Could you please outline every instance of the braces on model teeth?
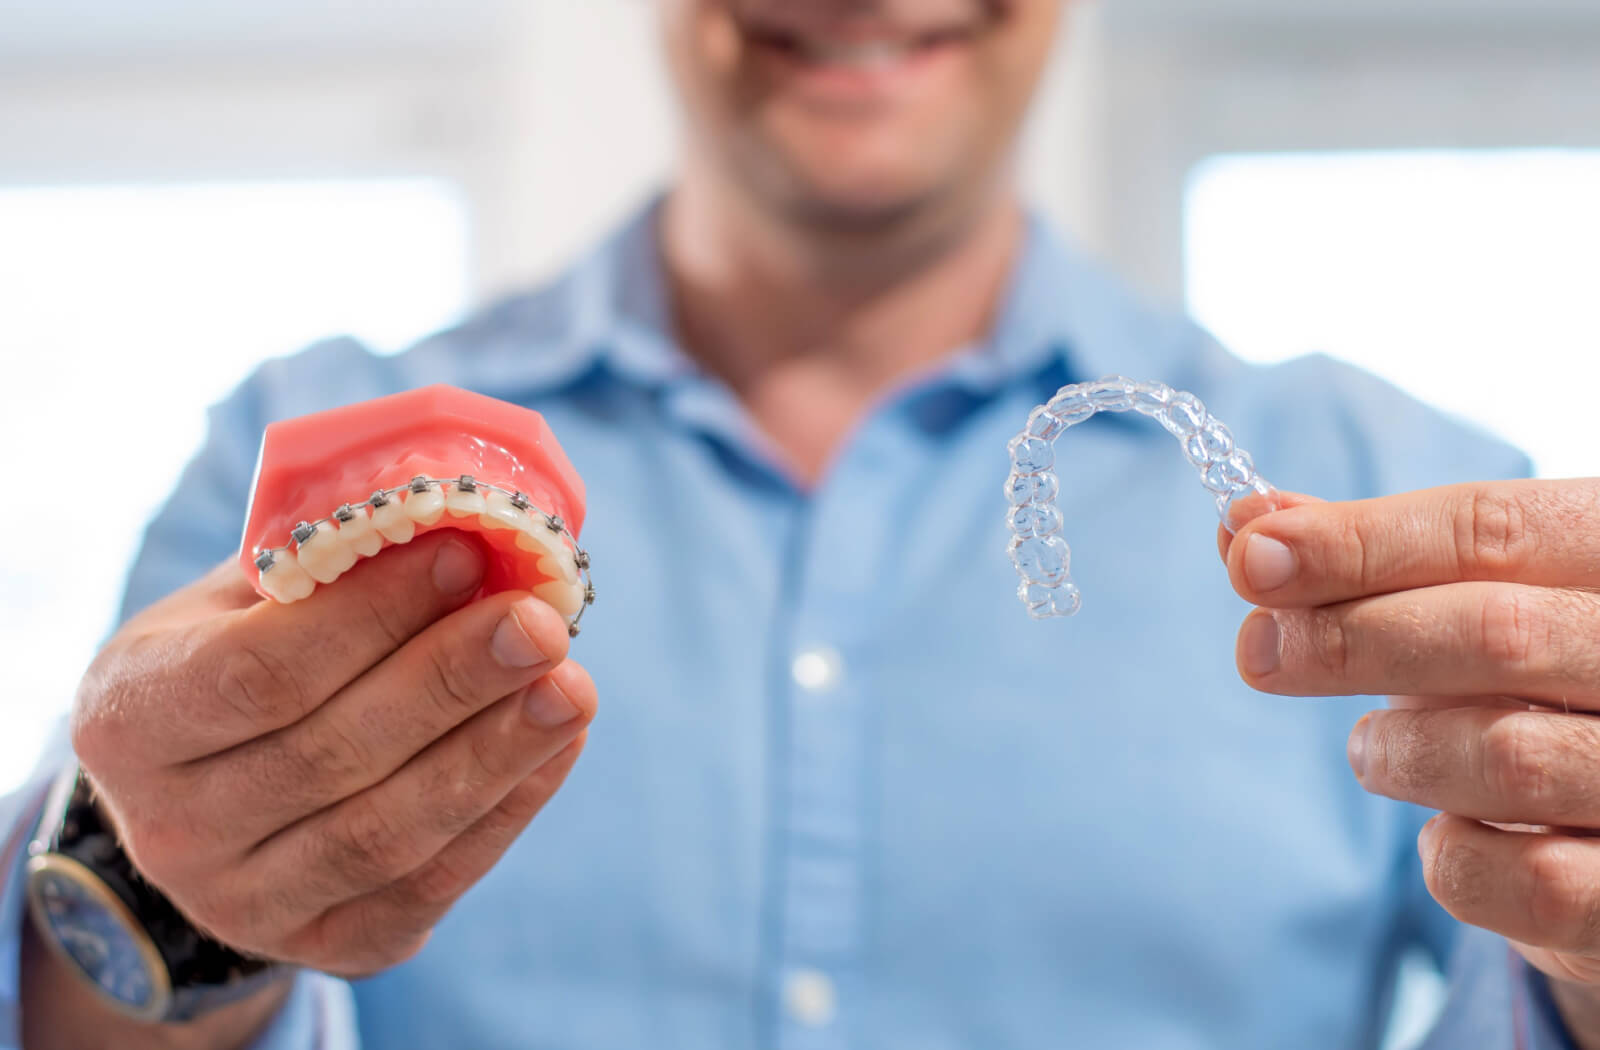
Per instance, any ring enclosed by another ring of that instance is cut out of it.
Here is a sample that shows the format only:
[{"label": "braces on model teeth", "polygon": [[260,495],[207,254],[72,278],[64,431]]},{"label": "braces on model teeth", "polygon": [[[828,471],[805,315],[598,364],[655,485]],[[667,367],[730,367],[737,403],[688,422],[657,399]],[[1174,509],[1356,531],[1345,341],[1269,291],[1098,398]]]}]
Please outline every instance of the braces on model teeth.
[{"label": "braces on model teeth", "polygon": [[310,596],[318,583],[330,584],[362,558],[377,554],[386,540],[398,545],[411,541],[418,526],[433,525],[447,513],[455,517],[475,517],[487,529],[517,529],[517,546],[524,550],[544,552],[537,564],[555,582],[571,586],[582,583],[581,604],[567,616],[569,636],[577,637],[582,616],[595,599],[590,557],[561,518],[535,507],[523,492],[480,481],[465,473],[455,478],[435,478],[419,475],[402,485],[375,491],[365,501],[343,504],[323,518],[299,522],[290,532],[289,542],[277,547],[256,547],[253,558],[262,586],[277,601],[288,603]]},{"label": "braces on model teeth", "polygon": [[1065,430],[1101,412],[1135,412],[1152,417],[1181,442],[1186,459],[1199,470],[1201,482],[1215,497],[1219,516],[1230,533],[1236,530],[1230,518],[1237,501],[1254,494],[1276,502],[1277,490],[1256,472],[1251,455],[1236,444],[1228,428],[1208,412],[1197,396],[1156,382],[1137,382],[1118,375],[1066,386],[1030,413],[1025,429],[1008,443],[1012,469],[1004,487],[1008,504],[1009,556],[1021,579],[1018,595],[1034,619],[1071,616],[1079,610],[1082,597],[1070,574],[1070,548],[1060,534],[1064,520],[1054,501],[1060,485],[1054,470],[1054,442]]}]

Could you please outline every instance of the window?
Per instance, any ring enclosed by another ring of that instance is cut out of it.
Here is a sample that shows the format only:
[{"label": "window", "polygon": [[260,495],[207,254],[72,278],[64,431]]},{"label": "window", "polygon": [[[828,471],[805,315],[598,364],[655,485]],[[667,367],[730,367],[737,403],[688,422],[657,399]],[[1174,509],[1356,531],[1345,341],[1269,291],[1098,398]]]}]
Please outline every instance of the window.
[{"label": "window", "polygon": [[47,732],[63,712],[85,666],[112,625],[123,577],[145,522],[165,497],[203,434],[204,407],[224,395],[255,363],[331,334],[349,333],[390,350],[452,319],[468,299],[468,216],[451,184],[426,179],[366,179],[350,181],[23,188],[0,188],[0,286],[6,289],[6,309],[0,313],[0,450],[15,500],[27,507],[30,491],[57,514],[16,513],[0,517],[0,635],[9,651],[6,687],[0,695],[0,793],[26,777]]},{"label": "window", "polygon": [[1186,193],[1185,264],[1188,301],[1194,315],[1234,351],[1253,361],[1272,362],[1310,351],[1325,351],[1383,376],[1425,400],[1478,422],[1529,451],[1544,476],[1600,475],[1600,451],[1589,428],[1586,393],[1600,380],[1600,248],[1600,150],[1484,150],[1231,155],[1212,158],[1193,171]]}]

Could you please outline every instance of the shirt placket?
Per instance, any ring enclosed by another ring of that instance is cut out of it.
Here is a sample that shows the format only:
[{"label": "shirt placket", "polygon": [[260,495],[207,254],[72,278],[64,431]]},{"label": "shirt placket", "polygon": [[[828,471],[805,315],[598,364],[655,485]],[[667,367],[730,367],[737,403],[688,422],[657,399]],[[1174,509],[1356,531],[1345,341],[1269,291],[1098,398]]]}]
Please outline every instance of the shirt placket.
[{"label": "shirt placket", "polygon": [[872,791],[874,698],[865,670],[870,654],[872,626],[883,613],[883,595],[893,594],[893,583],[883,578],[897,497],[891,488],[906,473],[908,441],[893,413],[883,412],[868,421],[851,440],[811,498],[805,527],[798,531],[791,628],[783,635],[787,670],[779,684],[784,719],[776,827],[780,829],[775,975],[776,1046],[784,1050],[824,1050],[861,1044],[866,993],[864,968],[875,805]]}]

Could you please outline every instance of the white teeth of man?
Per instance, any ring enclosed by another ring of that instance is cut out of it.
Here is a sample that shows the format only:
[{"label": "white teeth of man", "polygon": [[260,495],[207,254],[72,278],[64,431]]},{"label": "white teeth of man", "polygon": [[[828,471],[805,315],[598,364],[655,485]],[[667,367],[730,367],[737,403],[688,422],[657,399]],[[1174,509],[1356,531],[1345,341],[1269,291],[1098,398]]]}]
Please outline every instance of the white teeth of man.
[{"label": "white teeth of man", "polygon": [[272,567],[261,574],[262,587],[276,601],[287,604],[309,597],[315,589],[317,583],[300,564],[292,551],[274,551]]},{"label": "white teeth of man", "polygon": [[453,516],[458,517],[475,516],[483,514],[487,508],[484,493],[478,489],[465,489],[452,485],[444,503],[446,511]]},{"label": "white teeth of man", "polygon": [[383,505],[374,509],[371,518],[373,526],[383,538],[397,544],[409,542],[415,536],[416,524],[407,514],[397,494]]},{"label": "white teeth of man", "polygon": [[852,43],[845,43],[826,41],[809,41],[804,46],[804,53],[809,60],[822,64],[858,67],[864,69],[881,69],[903,60],[912,49],[908,44],[878,40]]},{"label": "white teeth of man", "polygon": [[301,566],[317,583],[331,583],[355,565],[358,555],[350,545],[342,540],[334,523],[330,521],[317,527],[316,532],[304,542],[299,544],[296,552]]},{"label": "white teeth of man", "polygon": [[405,493],[404,510],[407,517],[417,524],[425,526],[435,524],[443,514],[445,509],[445,496],[438,486],[429,486],[424,492],[416,492],[408,489]]}]

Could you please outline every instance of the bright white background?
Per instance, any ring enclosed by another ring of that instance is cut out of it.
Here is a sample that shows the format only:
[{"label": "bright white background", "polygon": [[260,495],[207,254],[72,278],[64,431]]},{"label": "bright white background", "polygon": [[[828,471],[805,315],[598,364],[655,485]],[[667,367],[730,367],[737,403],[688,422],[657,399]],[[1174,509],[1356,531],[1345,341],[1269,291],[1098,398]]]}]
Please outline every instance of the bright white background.
[{"label": "bright white background", "polygon": [[1188,300],[1194,315],[1240,356],[1266,363],[1320,350],[1359,364],[1444,408],[1492,429],[1530,453],[1543,476],[1600,475],[1600,449],[1588,404],[1600,374],[1600,152],[1509,150],[1226,156],[1206,162],[1196,171],[1189,188],[1185,253]]},{"label": "bright white background", "polygon": [[[0,344],[7,348],[0,434],[6,473],[26,512],[0,516],[0,634],[8,654],[0,723],[0,792],[25,775],[47,729],[56,721],[79,674],[110,627],[123,576],[145,522],[177,481],[178,471],[202,438],[205,405],[220,398],[258,362],[334,333],[356,334],[380,348],[395,348],[455,316],[467,303],[467,225],[463,201],[448,183],[414,180],[0,189],[0,284],[8,301],[0,316]],[[67,513],[41,513],[58,496],[67,501]]]},{"label": "bright white background", "polygon": [[[0,0],[0,468],[24,512],[0,517],[0,791],[20,777],[109,623],[136,532],[199,436],[204,408],[259,359],[342,330],[394,347],[492,294],[549,273],[671,169],[674,121],[654,49],[650,0],[388,0],[380,16],[363,0],[284,0],[268,6],[187,0]],[[1041,95],[1023,153],[1022,178],[1038,205],[1157,299],[1187,304],[1239,351],[1263,361],[1318,348],[1364,363],[1426,398],[1484,421],[1534,451],[1546,473],[1596,473],[1584,414],[1598,355],[1595,160],[1600,144],[1600,4],[1581,0],[1081,0]],[[1402,1045],[1427,1022],[1426,994],[1403,1010],[1390,1045]],[[70,493],[71,511],[42,528],[36,494]]]}]

